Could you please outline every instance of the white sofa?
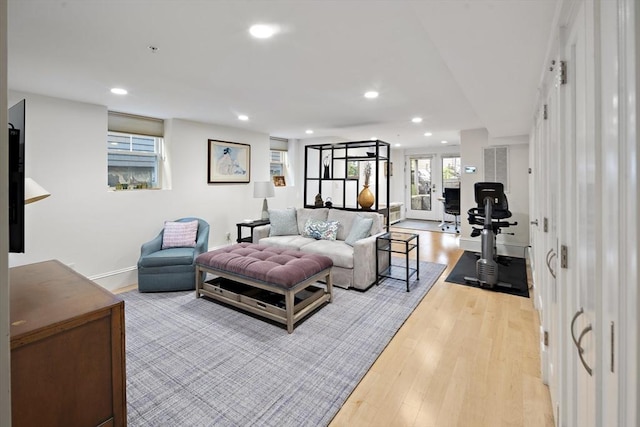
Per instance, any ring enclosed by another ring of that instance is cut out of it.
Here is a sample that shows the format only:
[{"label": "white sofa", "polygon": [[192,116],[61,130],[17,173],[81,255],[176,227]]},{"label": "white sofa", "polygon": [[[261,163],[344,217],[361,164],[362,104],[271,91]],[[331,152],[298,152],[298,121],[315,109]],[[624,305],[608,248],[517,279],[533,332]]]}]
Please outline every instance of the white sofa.
[{"label": "white sofa", "polygon": [[[252,243],[282,247],[299,251],[329,256],[333,260],[332,274],[333,284],[345,288],[353,288],[364,291],[376,282],[376,256],[378,256],[380,271],[388,266],[388,254],[382,253],[377,255],[376,246],[376,237],[384,233],[383,224],[383,215],[375,212],[351,211],[323,208],[296,208],[295,213],[295,224],[289,224],[288,230],[283,231],[282,225],[282,211],[270,211],[272,224],[253,228]],[[321,221],[338,221],[336,240],[317,239],[304,236],[305,226],[308,220]],[[372,224],[367,236],[354,241],[351,233],[353,228],[361,229],[362,218],[372,218]],[[287,211],[286,215],[289,220],[291,211]],[[349,236],[351,244],[345,242]],[[274,233],[276,229],[280,231]]]}]

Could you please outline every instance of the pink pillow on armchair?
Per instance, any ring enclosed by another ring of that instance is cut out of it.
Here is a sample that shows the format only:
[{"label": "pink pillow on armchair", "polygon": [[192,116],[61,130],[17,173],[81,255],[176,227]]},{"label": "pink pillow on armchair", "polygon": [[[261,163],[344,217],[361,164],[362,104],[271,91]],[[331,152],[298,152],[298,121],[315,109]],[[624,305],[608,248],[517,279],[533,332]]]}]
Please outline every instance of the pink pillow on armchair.
[{"label": "pink pillow on armchair", "polygon": [[183,222],[165,221],[164,228],[162,245],[162,249],[177,247],[195,247],[198,227],[198,220],[193,220],[195,221]]}]

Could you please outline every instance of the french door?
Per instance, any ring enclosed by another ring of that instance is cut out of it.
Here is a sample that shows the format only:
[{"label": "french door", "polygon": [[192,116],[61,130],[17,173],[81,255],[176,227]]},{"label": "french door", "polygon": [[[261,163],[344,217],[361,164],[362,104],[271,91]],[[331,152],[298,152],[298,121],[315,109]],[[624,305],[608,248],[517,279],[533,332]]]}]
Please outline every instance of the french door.
[{"label": "french door", "polygon": [[406,173],[405,188],[406,199],[405,203],[406,207],[406,217],[410,219],[434,220],[441,220],[443,216],[443,204],[441,198],[442,194],[441,173],[441,167],[437,161],[438,157],[434,155],[408,155],[405,160],[405,169]]}]

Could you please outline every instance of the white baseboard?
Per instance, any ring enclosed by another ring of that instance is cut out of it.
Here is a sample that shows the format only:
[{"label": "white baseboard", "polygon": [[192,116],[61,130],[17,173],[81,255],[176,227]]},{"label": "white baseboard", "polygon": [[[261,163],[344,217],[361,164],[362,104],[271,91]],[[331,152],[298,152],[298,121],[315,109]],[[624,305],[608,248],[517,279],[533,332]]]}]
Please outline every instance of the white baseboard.
[{"label": "white baseboard", "polygon": [[137,283],[137,266],[133,266],[88,277],[91,280],[103,287],[111,291],[130,286]]}]

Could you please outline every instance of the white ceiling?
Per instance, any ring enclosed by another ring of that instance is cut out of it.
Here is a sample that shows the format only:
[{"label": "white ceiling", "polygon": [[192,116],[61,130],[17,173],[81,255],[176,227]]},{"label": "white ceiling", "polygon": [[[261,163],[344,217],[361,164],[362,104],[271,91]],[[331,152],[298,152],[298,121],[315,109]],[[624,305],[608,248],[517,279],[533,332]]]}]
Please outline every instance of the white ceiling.
[{"label": "white ceiling", "polygon": [[[547,51],[558,0],[297,0],[293,1],[201,0],[9,0],[8,69],[9,88],[108,106],[112,110],[164,118],[178,118],[243,128],[285,138],[308,138],[305,129],[314,129],[313,137],[339,137],[349,140],[379,139],[406,147],[459,141],[459,130],[485,127],[495,137],[527,134],[531,126],[539,81]],[[256,22],[280,25],[281,32],[269,40],[257,40],[248,35],[248,27]],[[108,91],[113,86],[127,88],[128,96],[115,96]],[[367,90],[378,90],[381,96],[373,101],[362,97]],[[241,123],[236,115],[247,114],[251,120]],[[410,122],[415,115],[425,119],[420,125]],[[155,46],[159,49],[153,54],[148,47]]]}]

